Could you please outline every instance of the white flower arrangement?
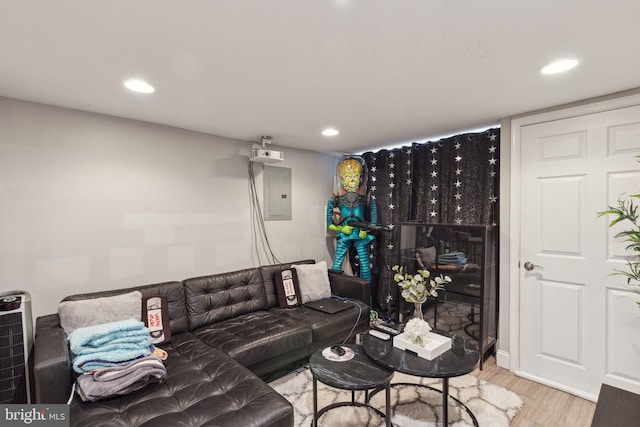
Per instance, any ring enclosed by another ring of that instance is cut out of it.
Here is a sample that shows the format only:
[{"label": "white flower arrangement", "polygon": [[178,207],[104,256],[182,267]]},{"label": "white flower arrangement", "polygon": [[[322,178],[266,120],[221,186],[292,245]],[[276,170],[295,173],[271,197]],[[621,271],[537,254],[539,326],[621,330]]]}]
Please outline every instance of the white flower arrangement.
[{"label": "white flower arrangement", "polygon": [[424,347],[426,343],[426,336],[432,329],[429,324],[425,321],[421,319],[415,318],[411,318],[406,324],[404,328],[404,332],[413,344]]},{"label": "white flower arrangement", "polygon": [[[427,270],[417,270],[416,275],[405,274],[402,266],[395,265],[392,269],[395,273],[393,278],[402,289],[402,296],[407,302],[417,304],[423,304],[429,297],[438,298],[438,291],[445,289],[445,284],[452,281],[449,276],[441,275],[431,278],[431,273]],[[432,330],[429,324],[421,318],[422,312],[419,311],[420,318],[413,318],[406,323],[404,330],[407,337],[412,343],[421,347],[425,347],[427,334]],[[421,310],[418,306],[415,310]]]}]

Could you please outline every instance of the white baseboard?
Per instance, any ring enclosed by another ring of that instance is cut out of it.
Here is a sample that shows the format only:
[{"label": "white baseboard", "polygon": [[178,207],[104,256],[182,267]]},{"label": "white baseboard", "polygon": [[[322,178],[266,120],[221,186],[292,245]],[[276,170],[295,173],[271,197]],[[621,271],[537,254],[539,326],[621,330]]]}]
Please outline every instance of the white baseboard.
[{"label": "white baseboard", "polygon": [[507,369],[510,369],[510,353],[504,350],[498,350],[496,354],[496,362],[497,366]]},{"label": "white baseboard", "polygon": [[547,386],[569,393],[579,397],[593,402],[597,402],[598,394],[593,394],[580,390],[546,379],[542,378],[526,373],[518,371],[513,371],[516,375]]}]

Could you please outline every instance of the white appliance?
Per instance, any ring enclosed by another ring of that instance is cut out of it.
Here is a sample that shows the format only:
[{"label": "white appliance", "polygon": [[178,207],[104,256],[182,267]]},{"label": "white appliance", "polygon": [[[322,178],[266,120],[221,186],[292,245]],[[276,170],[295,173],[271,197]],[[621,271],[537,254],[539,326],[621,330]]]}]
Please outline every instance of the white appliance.
[{"label": "white appliance", "polygon": [[30,294],[22,291],[11,291],[0,294],[0,404],[31,404],[30,385],[29,358],[33,343],[33,329]]},{"label": "white appliance", "polygon": [[272,140],[272,136],[261,136],[260,141],[261,145],[254,144],[250,152],[249,160],[252,162],[267,163],[273,163],[278,162],[284,160],[284,153],[279,151],[271,150],[267,149],[267,144],[271,144]]},{"label": "white appliance", "polygon": [[261,148],[253,148],[250,153],[250,161],[254,162],[267,163],[273,163],[278,162],[284,160],[284,153],[279,151],[263,149]]}]

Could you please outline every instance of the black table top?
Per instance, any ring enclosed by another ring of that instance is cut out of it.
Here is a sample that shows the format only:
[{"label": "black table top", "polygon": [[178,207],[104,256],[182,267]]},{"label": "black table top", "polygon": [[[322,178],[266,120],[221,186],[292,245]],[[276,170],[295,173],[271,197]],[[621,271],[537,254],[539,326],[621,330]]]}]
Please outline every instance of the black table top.
[{"label": "black table top", "polygon": [[452,348],[432,360],[425,359],[410,352],[393,347],[392,339],[385,341],[368,334],[363,336],[362,347],[366,355],[372,360],[382,366],[392,370],[415,376],[437,378],[446,378],[464,375],[474,370],[479,363],[480,355],[477,347],[471,340],[467,340],[455,334],[439,330],[433,330],[432,332],[452,337]]},{"label": "black table top", "polygon": [[310,357],[309,366],[313,376],[318,380],[327,385],[337,388],[347,390],[365,390],[372,389],[385,384],[390,381],[393,375],[393,371],[388,370],[371,361],[365,354],[361,346],[352,344],[343,344],[342,347],[349,347],[355,354],[352,360],[344,361],[332,361],[325,358],[322,354],[322,349],[317,351]]},{"label": "black table top", "polygon": [[637,425],[640,414],[640,395],[615,387],[606,384],[602,384],[592,421],[591,427],[630,426]]}]

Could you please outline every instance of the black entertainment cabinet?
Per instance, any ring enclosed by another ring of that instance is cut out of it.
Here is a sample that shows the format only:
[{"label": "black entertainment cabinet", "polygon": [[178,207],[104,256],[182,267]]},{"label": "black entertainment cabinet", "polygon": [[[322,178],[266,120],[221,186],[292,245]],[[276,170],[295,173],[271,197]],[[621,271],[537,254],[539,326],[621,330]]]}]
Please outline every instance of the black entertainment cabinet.
[{"label": "black entertainment cabinet", "polygon": [[[428,270],[433,275],[447,274],[452,280],[431,304],[435,304],[435,314],[433,319],[427,319],[433,328],[446,329],[442,322],[447,320],[438,319],[437,310],[438,304],[444,301],[455,304],[464,304],[468,309],[469,324],[464,328],[476,323],[477,313],[479,317],[479,330],[477,334],[467,333],[477,340],[481,355],[480,366],[481,370],[484,361],[491,351],[495,351],[498,311],[496,249],[496,225],[463,225],[410,222],[399,223],[400,229],[399,265],[404,266],[407,273],[415,274],[418,269]],[[403,311],[413,308],[406,304],[398,291],[396,301],[403,302],[398,311],[399,317],[408,314]]]}]

